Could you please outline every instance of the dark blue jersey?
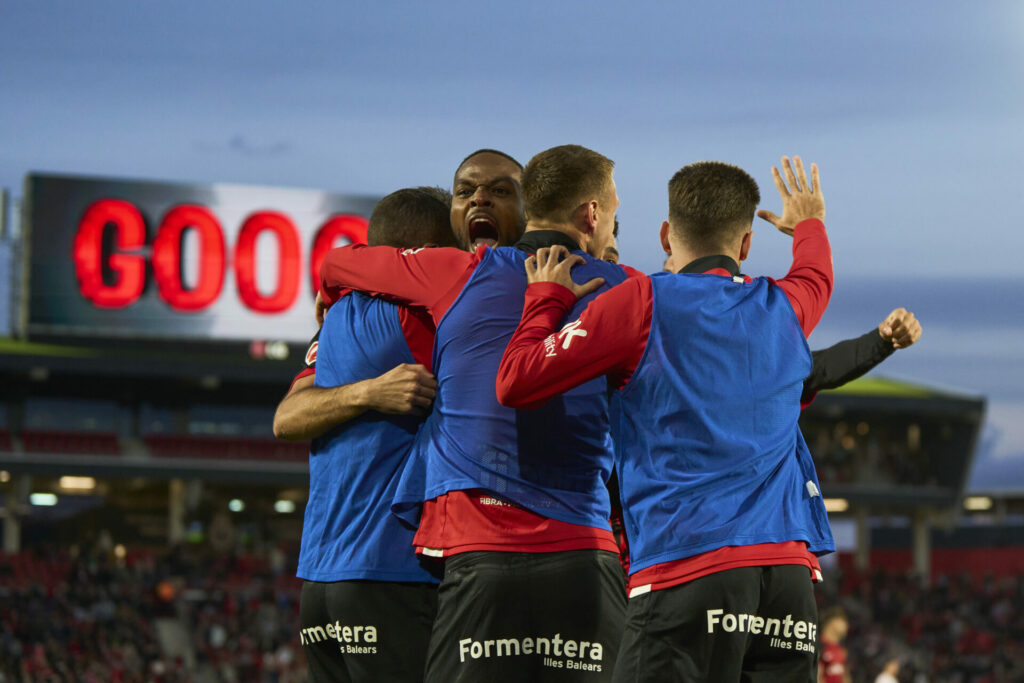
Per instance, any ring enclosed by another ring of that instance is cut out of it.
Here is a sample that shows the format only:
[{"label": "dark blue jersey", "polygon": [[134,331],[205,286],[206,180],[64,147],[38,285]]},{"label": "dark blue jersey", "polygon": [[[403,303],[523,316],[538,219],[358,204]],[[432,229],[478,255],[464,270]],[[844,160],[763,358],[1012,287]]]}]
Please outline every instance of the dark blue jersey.
[{"label": "dark blue jersey", "polygon": [[[456,490],[485,489],[546,518],[608,530],[609,502],[605,485],[612,467],[606,383],[602,378],[582,385],[533,410],[516,410],[499,405],[495,391],[497,368],[503,352],[519,322],[527,283],[524,266],[528,254],[514,247],[488,248],[451,307],[438,324],[433,364],[439,385],[434,407],[417,439],[413,461],[403,476],[395,509],[410,515],[422,502]],[[605,277],[605,289],[626,279],[623,269],[578,252],[587,262],[573,269],[573,278],[582,283],[594,277]],[[593,296],[580,300],[569,318],[579,314]]]},{"label": "dark blue jersey", "polygon": [[[303,579],[323,582],[356,579],[410,582],[434,582],[433,577],[420,567],[411,547],[414,531],[390,513],[390,504],[419,424],[416,417],[387,415],[371,411],[343,424],[313,441],[310,457],[310,491],[304,519],[298,574]],[[316,364],[316,386],[337,386],[376,377],[403,363],[415,363],[401,324],[397,305],[356,293],[343,298],[328,311],[320,336]]]}]

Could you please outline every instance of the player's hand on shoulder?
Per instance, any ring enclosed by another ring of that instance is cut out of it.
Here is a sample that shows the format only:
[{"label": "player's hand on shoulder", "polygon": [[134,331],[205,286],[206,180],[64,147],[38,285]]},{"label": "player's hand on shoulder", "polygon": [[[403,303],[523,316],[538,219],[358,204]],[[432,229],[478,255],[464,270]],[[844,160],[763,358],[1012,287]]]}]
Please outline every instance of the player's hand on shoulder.
[{"label": "player's hand on shoulder", "polygon": [[906,348],[914,344],[920,337],[922,333],[922,326],[913,313],[901,307],[893,310],[879,325],[879,334],[886,341],[892,342],[894,349]]},{"label": "player's hand on shoulder", "polygon": [[574,282],[571,276],[571,268],[585,262],[585,258],[577,254],[572,254],[563,246],[558,246],[539,249],[535,255],[529,257],[525,263],[528,283],[545,282],[552,282],[563,286],[572,291],[576,297],[580,298],[598,289],[605,282],[603,278],[594,278],[581,285]]},{"label": "player's hand on shoulder", "polygon": [[825,216],[825,203],[821,192],[819,173],[816,163],[811,165],[811,178],[809,182],[800,156],[794,156],[795,172],[788,156],[782,158],[783,174],[776,167],[772,168],[773,179],[781,197],[783,206],[781,217],[767,210],[759,210],[756,215],[771,223],[783,233],[792,236],[796,225],[805,220],[815,218],[824,222]]},{"label": "player's hand on shoulder", "polygon": [[391,370],[376,378],[368,381],[369,385],[367,389],[369,407],[382,413],[426,415],[429,411],[436,394],[437,384],[436,378],[421,364],[400,364]]}]

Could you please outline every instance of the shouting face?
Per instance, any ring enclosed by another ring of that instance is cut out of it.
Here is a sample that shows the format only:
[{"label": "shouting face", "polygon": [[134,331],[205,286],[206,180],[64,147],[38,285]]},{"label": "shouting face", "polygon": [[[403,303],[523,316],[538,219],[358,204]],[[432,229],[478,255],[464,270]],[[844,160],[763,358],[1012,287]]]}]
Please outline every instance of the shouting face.
[{"label": "shouting face", "polygon": [[484,152],[471,157],[462,164],[455,175],[451,213],[452,228],[459,245],[465,249],[474,250],[481,245],[506,246],[513,245],[526,227],[520,191],[521,170],[514,162],[500,155]]}]

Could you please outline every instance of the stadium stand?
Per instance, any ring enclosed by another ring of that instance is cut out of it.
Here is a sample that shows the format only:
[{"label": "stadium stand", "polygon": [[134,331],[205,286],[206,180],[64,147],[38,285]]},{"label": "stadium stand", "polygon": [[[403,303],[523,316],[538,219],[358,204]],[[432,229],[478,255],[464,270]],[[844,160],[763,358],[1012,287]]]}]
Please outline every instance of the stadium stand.
[{"label": "stadium stand", "polygon": [[27,399],[24,405],[24,427],[19,434],[24,450],[31,453],[43,452],[100,455],[117,455],[121,453],[116,427],[120,414],[114,402],[71,398],[65,399]]},{"label": "stadium stand", "polygon": [[824,495],[867,504],[889,503],[910,506],[927,504],[948,509],[957,504],[969,473],[984,412],[984,400],[977,397],[949,393],[907,383],[869,377],[854,381],[839,389],[822,393],[802,414],[801,427],[813,456]]},{"label": "stadium stand", "polygon": [[[230,405],[199,404],[177,408],[146,404],[140,412],[140,428],[145,445],[155,457],[304,462],[308,456],[308,445],[303,443],[287,443],[274,439],[271,430],[273,408]],[[183,424],[185,433],[171,431],[171,425]]]},{"label": "stadium stand", "polygon": [[11,451],[13,447],[10,432],[8,428],[8,414],[7,405],[4,403],[0,403],[0,451]]},{"label": "stadium stand", "polygon": [[116,434],[105,432],[47,431],[33,430],[23,430],[20,434],[25,452],[34,453],[42,452],[99,455],[117,455],[121,452],[118,439]]},{"label": "stadium stand", "polygon": [[165,435],[153,434],[145,437],[145,442],[151,453],[157,457],[219,458],[234,460],[279,460],[305,462],[308,456],[308,448],[307,444],[285,443],[271,439],[250,437],[228,437],[185,435]]},{"label": "stadium stand", "polygon": [[[217,555],[180,548],[161,553],[133,552],[118,560],[112,552],[96,548],[89,552],[24,552],[0,557],[0,681],[164,682],[243,681],[293,683],[305,680],[305,664],[301,648],[293,643],[298,621],[298,590],[293,567],[278,566],[275,573],[266,561],[251,555]],[[159,632],[178,621],[190,635],[188,655],[168,656]]]},{"label": "stadium stand", "polygon": [[862,575],[830,576],[817,592],[820,606],[842,605],[849,617],[850,629],[845,645],[849,652],[851,676],[854,683],[871,682],[889,659],[900,659],[900,681],[931,681],[936,683],[1017,681],[1024,680],[1024,580],[1021,576],[997,578],[967,574],[939,575],[934,582],[922,585],[917,576],[908,572],[878,570]]}]

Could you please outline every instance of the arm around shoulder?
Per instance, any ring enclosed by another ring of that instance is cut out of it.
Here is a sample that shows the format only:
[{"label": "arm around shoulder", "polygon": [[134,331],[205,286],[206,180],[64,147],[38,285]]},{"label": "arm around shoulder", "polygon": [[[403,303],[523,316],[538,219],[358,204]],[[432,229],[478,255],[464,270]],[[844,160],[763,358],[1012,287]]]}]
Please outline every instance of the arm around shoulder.
[{"label": "arm around shoulder", "polygon": [[288,441],[300,441],[312,439],[339,425],[358,417],[369,410],[389,414],[425,416],[429,411],[436,394],[437,383],[433,375],[422,365],[402,364],[377,377],[334,387],[313,386],[312,376],[304,377],[296,381],[277,409],[274,419],[274,433],[277,438]]},{"label": "arm around shoulder", "polygon": [[382,246],[353,245],[330,250],[324,260],[320,270],[321,290],[325,303],[330,306],[346,288],[382,296],[400,303],[430,307],[438,293],[447,291],[473,261],[473,255],[454,248],[404,249]]},{"label": "arm around shoulder", "polygon": [[289,391],[279,404],[274,416],[273,429],[276,438],[287,441],[306,441],[319,436],[335,426],[359,416],[369,408],[369,400],[362,382],[335,387],[319,387],[314,385],[314,375],[308,375],[295,381]]},{"label": "arm around shoulder", "polygon": [[539,407],[552,398],[596,377],[608,375],[613,386],[623,386],[642,357],[651,323],[650,282],[649,278],[631,278],[594,298],[583,311],[578,319],[562,326],[564,316],[576,299],[567,290],[544,283],[529,285],[522,320],[506,349],[499,368],[496,385],[497,399],[505,406],[524,409]]}]

